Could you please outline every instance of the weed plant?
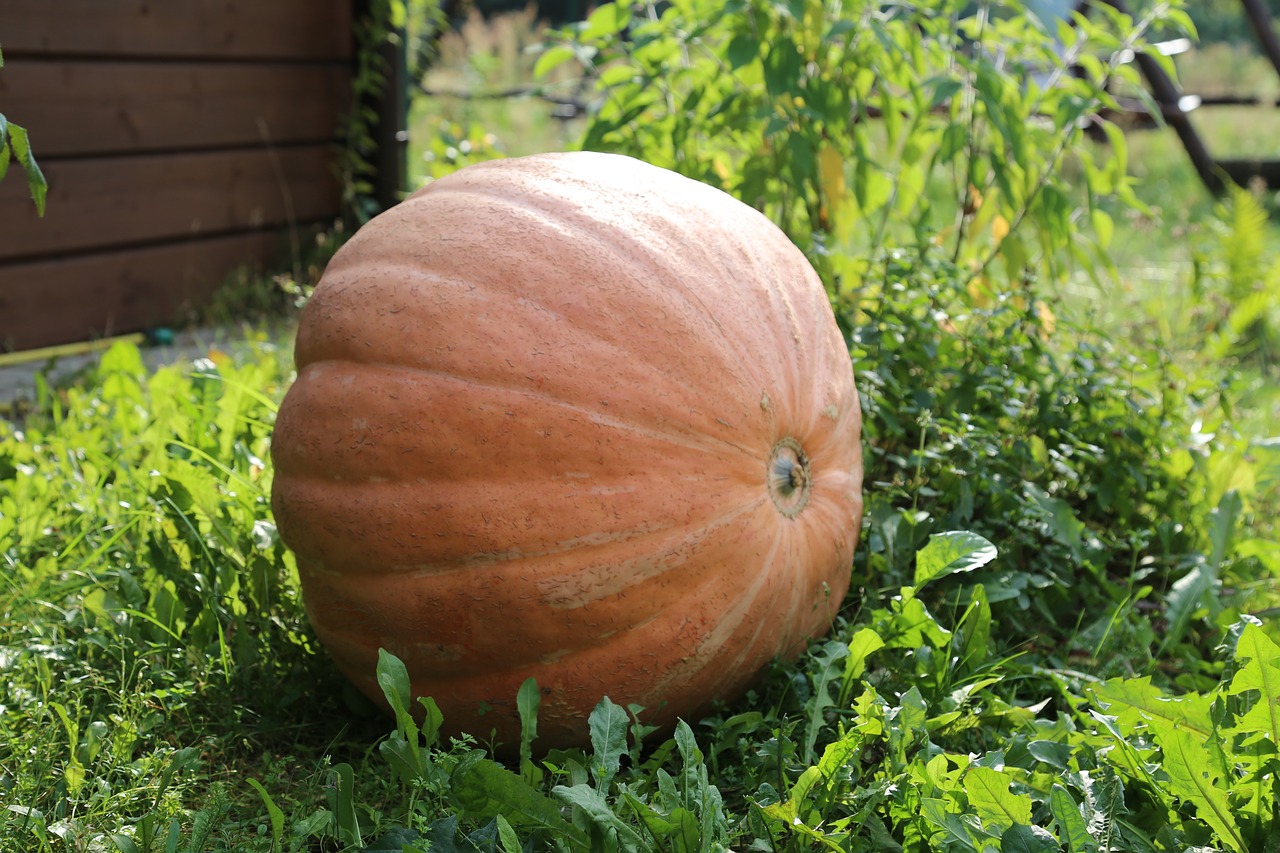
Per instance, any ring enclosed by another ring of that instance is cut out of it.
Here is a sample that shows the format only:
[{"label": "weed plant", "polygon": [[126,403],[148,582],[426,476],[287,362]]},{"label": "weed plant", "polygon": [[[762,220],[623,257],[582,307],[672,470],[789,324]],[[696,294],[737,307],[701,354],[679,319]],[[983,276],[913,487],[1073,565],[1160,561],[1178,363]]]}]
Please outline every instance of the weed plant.
[{"label": "weed plant", "polygon": [[[0,423],[0,671],[0,851],[432,851],[621,850],[1272,851],[1280,849],[1280,630],[1280,554],[1272,512],[1280,482],[1280,444],[1236,433],[1227,372],[1192,372],[1140,338],[1122,347],[1064,310],[1057,294],[1080,280],[1106,282],[1113,273],[1106,245],[1142,205],[1122,164],[1093,162],[1076,124],[1102,102],[1113,49],[1140,46],[1151,21],[1109,20],[1111,30],[1045,33],[983,7],[744,2],[717,18],[701,0],[666,8],[605,6],[554,40],[541,65],[588,59],[601,105],[585,140],[686,170],[745,196],[778,218],[824,273],[857,370],[865,407],[868,509],[851,592],[830,634],[794,661],[778,661],[749,694],[669,733],[648,730],[642,711],[603,699],[583,727],[590,749],[542,751],[537,740],[538,686],[528,681],[516,697],[524,732],[502,763],[487,731],[442,740],[435,702],[410,694],[404,664],[383,653],[376,674],[395,716],[386,719],[341,681],[307,627],[293,564],[271,522],[269,443],[276,404],[291,379],[287,351],[264,339],[255,354],[210,357],[147,375],[135,350],[119,344],[82,383],[41,391],[24,423]],[[1237,195],[1219,248],[1206,247],[1204,286],[1251,290],[1270,280],[1264,253],[1243,251],[1258,215]],[[1269,316],[1232,319],[1244,298],[1209,313],[1228,368],[1265,354]],[[1059,92],[1025,83],[1024,71],[1060,69],[1058,36],[1073,57],[1100,54],[1093,74]],[[846,114],[826,91],[848,85],[857,112]]]}]

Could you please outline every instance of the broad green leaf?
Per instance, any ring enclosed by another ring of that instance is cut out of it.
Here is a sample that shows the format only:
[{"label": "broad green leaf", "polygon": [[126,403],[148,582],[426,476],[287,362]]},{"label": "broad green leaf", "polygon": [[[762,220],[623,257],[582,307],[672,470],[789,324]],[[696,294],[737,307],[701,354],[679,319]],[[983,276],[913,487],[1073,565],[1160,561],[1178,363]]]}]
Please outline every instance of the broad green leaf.
[{"label": "broad green leaf", "polygon": [[1060,784],[1054,784],[1050,792],[1049,804],[1058,832],[1060,841],[1066,846],[1068,853],[1098,853],[1098,844],[1090,834],[1085,820],[1078,805],[1068,790]]},{"label": "broad green leaf", "polygon": [[410,744],[399,729],[389,734],[378,746],[379,752],[391,767],[394,776],[399,778],[410,784],[422,778],[425,769],[422,752],[416,744]]},{"label": "broad green leaf", "polygon": [[672,831],[668,834],[667,838],[674,853],[700,853],[701,849],[702,833],[698,817],[692,812],[683,808],[678,808],[671,813],[668,818],[672,825]]},{"label": "broad green leaf", "polygon": [[597,705],[590,715],[589,720],[590,735],[594,753],[591,769],[599,790],[606,791],[619,768],[621,757],[627,750],[627,731],[629,719],[625,709],[613,703],[606,695]]},{"label": "broad green leaf", "polygon": [[536,61],[533,71],[535,78],[542,78],[555,68],[574,58],[576,54],[571,46],[560,44],[547,49]]},{"label": "broad green leaf", "polygon": [[1121,175],[1127,173],[1127,159],[1128,149],[1125,132],[1119,125],[1110,121],[1103,121],[1099,123],[1106,134],[1108,147],[1110,152],[1109,164],[1114,174]]},{"label": "broad green leaf", "polygon": [[789,826],[796,822],[800,819],[796,816],[794,804],[789,801],[785,801],[772,803],[761,808],[762,814],[768,818],[782,823]]},{"label": "broad green leaf", "polygon": [[532,785],[535,781],[534,776],[536,769],[532,761],[532,742],[537,738],[537,720],[541,699],[541,695],[535,678],[530,677],[523,682],[517,693],[517,707],[521,725],[520,759],[521,773]]},{"label": "broad green leaf", "polygon": [[[587,820],[606,831],[613,830],[628,848],[644,849],[644,844],[639,834],[618,816],[614,812],[603,794],[584,784],[570,787],[561,785],[554,787],[551,793],[559,800],[578,809]],[[581,833],[574,827],[584,847],[586,839],[581,838]]]},{"label": "broad green leaf", "polygon": [[76,748],[79,743],[79,727],[77,722],[68,712],[64,704],[50,700],[49,705],[56,713],[60,720],[67,735],[68,741],[71,746],[70,755],[64,769],[64,777],[68,787],[74,795],[84,783],[86,776],[85,768],[77,756]]},{"label": "broad green leaf", "polygon": [[7,134],[9,146],[14,156],[25,171],[29,188],[39,216],[44,216],[47,193],[47,182],[32,153],[29,142],[27,132],[24,128],[10,122],[7,126]]},{"label": "broad green leaf", "polygon": [[704,756],[697,744],[696,738],[690,726],[682,720],[678,720],[674,736],[679,752],[686,767],[703,763]]},{"label": "broad green leaf", "polygon": [[1030,824],[1032,803],[1030,796],[1011,793],[1010,788],[1012,778],[1004,773],[987,767],[974,766],[963,777],[963,786],[971,807],[981,820],[985,829],[1003,831],[1012,826]]},{"label": "broad green leaf", "polygon": [[1258,698],[1251,708],[1236,721],[1233,732],[1257,733],[1269,740],[1273,749],[1280,749],[1280,648],[1257,623],[1249,623],[1244,627],[1236,647],[1236,659],[1243,662],[1233,677],[1228,690],[1229,695],[1237,696],[1252,691],[1258,691]]},{"label": "broad green leaf", "polygon": [[257,791],[267,810],[271,827],[273,842],[274,846],[279,847],[283,834],[285,816],[283,812],[276,804],[260,781],[254,778],[249,778],[247,783]]},{"label": "broad green leaf", "polygon": [[833,640],[825,643],[820,653],[816,655],[811,668],[813,684],[813,694],[808,703],[805,736],[801,758],[804,763],[808,764],[812,762],[815,755],[814,748],[820,731],[825,721],[825,709],[832,704],[830,685],[837,677],[841,662],[849,655],[849,647],[845,644]]},{"label": "broad green leaf", "polygon": [[807,805],[810,792],[823,781],[823,772],[816,766],[808,766],[800,775],[792,786],[789,795],[789,800],[797,814],[802,813]]},{"label": "broad green leaf", "polygon": [[4,178],[7,173],[11,157],[11,150],[8,137],[8,123],[3,113],[0,113],[0,181]]},{"label": "broad green leaf", "polygon": [[881,168],[868,159],[860,158],[855,163],[855,173],[851,189],[863,217],[869,217],[881,209],[893,194],[893,181]]},{"label": "broad green leaf", "polygon": [[1194,41],[1198,40],[1198,33],[1192,18],[1185,10],[1178,8],[1166,10],[1165,14],[1170,25],[1175,27],[1189,37]]},{"label": "broad green leaf", "polygon": [[622,793],[623,800],[629,805],[648,831],[657,839],[664,839],[676,832],[676,825],[672,823],[646,803],[641,800],[632,793],[624,789]]},{"label": "broad green leaf", "polygon": [[681,792],[677,787],[674,779],[666,770],[660,769],[656,773],[657,777],[660,804],[668,812],[682,806],[685,801]]},{"label": "broad green leaf", "polygon": [[712,816],[705,812],[706,805],[719,800],[719,794],[709,783],[708,774],[703,752],[699,748],[692,728],[681,718],[677,721],[674,738],[682,760],[680,779],[680,802],[684,808],[696,808],[700,806],[704,808],[703,819],[707,820]]},{"label": "broad green leaf", "polygon": [[110,399],[116,399],[117,395],[127,395],[127,399],[143,402],[143,397],[140,385],[140,377],[145,376],[147,369],[140,351],[136,345],[126,340],[120,340],[113,343],[103,355],[99,363],[99,369],[104,374],[111,374],[112,379],[128,380],[128,391],[114,387],[104,387],[103,392],[110,395]]},{"label": "broad green leaf", "polygon": [[74,795],[83,786],[87,776],[85,766],[78,761],[73,759],[68,761],[63,770],[63,776],[68,788]]},{"label": "broad green leaf", "polygon": [[600,75],[599,82],[602,87],[607,88],[630,82],[637,77],[638,72],[630,65],[623,63],[606,68]]},{"label": "broad green leaf", "polygon": [[1161,651],[1175,645],[1182,640],[1198,610],[1203,609],[1210,613],[1216,608],[1220,583],[1217,566],[1209,563],[1202,556],[1199,562],[1185,575],[1174,583],[1166,597],[1166,618],[1169,623],[1160,647]]},{"label": "broad green leaf", "polygon": [[968,137],[965,131],[965,126],[960,124],[949,124],[943,132],[937,154],[938,164],[946,164],[951,162],[960,152],[964,151],[968,141]]},{"label": "broad green leaf", "polygon": [[461,762],[451,779],[452,794],[467,816],[490,820],[501,813],[512,825],[530,825],[569,837],[579,842],[583,841],[582,833],[565,820],[555,802],[529,785],[522,777],[490,759],[481,759]]},{"label": "broad green leaf", "polygon": [[949,77],[934,77],[924,82],[924,87],[929,93],[927,108],[932,109],[947,103],[963,88],[963,84],[960,80]]},{"label": "broad green leaf", "polygon": [[742,33],[735,36],[730,40],[725,50],[725,56],[731,68],[736,70],[754,61],[759,56],[760,44],[759,39],[749,34]]},{"label": "broad green leaf", "polygon": [[1204,739],[1182,728],[1173,728],[1161,733],[1158,739],[1163,755],[1162,768],[1168,776],[1170,789],[1175,796],[1194,807],[1198,816],[1215,832],[1222,843],[1238,853],[1248,853],[1248,847],[1237,826],[1227,792],[1228,781],[1212,770],[1207,755]]},{"label": "broad green leaf", "polygon": [[960,674],[978,669],[987,663],[992,621],[991,610],[983,584],[977,584],[970,591],[970,601],[953,634],[953,647],[957,646],[958,659],[956,663],[956,670]]},{"label": "broad green leaf", "polygon": [[1119,721],[1121,727],[1132,732],[1147,724],[1158,730],[1176,726],[1193,731],[1202,738],[1208,738],[1213,728],[1210,712],[1212,701],[1193,692],[1171,697],[1152,684],[1150,675],[1139,678],[1115,678],[1101,684],[1091,685],[1085,690],[1090,696]]},{"label": "broad green leaf", "polygon": [[[427,829],[425,835],[419,840],[406,840],[401,843],[414,844],[416,848],[434,853],[478,853],[478,848],[459,833],[458,816],[451,814],[434,820]],[[394,844],[397,838],[393,835],[390,843]],[[404,849],[402,848],[391,847],[392,850]],[[394,829],[389,835],[395,833]]]},{"label": "broad green leaf", "polygon": [[497,814],[495,819],[498,837],[502,846],[503,853],[521,853],[523,848],[515,831],[511,825],[502,814]]},{"label": "broad green leaf", "polygon": [[802,136],[792,135],[787,138],[786,148],[788,156],[787,163],[796,181],[796,186],[805,187],[817,184],[819,172],[818,166],[817,151],[814,141]]},{"label": "broad green leaf", "polygon": [[913,738],[919,737],[923,731],[927,719],[928,705],[918,687],[914,685],[900,696],[895,722],[903,734]]},{"label": "broad green leaf", "polygon": [[397,727],[406,741],[412,746],[417,746],[418,728],[409,710],[411,699],[411,682],[405,665],[399,658],[384,649],[380,648],[378,652],[378,661],[376,669],[376,679],[397,720]]},{"label": "broad green leaf", "polygon": [[361,830],[356,805],[354,768],[349,764],[344,762],[332,766],[333,782],[327,790],[330,809],[333,814],[337,837],[345,843],[358,846],[362,844]]},{"label": "broad green leaf", "polygon": [[882,626],[880,631],[886,646],[893,648],[905,648],[912,649],[927,644],[936,649],[948,649],[952,636],[951,632],[938,623],[923,602],[916,598],[911,598],[902,603],[900,612],[895,615],[888,626]]},{"label": "broad green leaf", "polygon": [[884,640],[871,628],[860,628],[849,642],[849,657],[845,657],[845,680],[849,681],[861,678],[867,669],[867,658],[884,647]]},{"label": "broad green leaf", "polygon": [[1054,740],[1036,740],[1030,742],[1027,747],[1030,754],[1038,760],[1049,765],[1058,771],[1067,771],[1071,765],[1071,758],[1074,750],[1071,744]]},{"label": "broad green leaf", "polygon": [[119,853],[143,853],[132,838],[122,833],[112,833],[109,837]]},{"label": "broad green leaf", "polygon": [[928,176],[923,164],[917,163],[909,163],[904,160],[898,164],[895,188],[894,205],[897,215],[905,219],[915,210],[922,195],[926,191]]},{"label": "broad green leaf", "polygon": [[857,631],[848,644],[848,655],[845,659],[841,697],[841,705],[851,692],[853,683],[860,679],[865,671],[868,657],[876,651],[884,647],[884,641],[874,629],[864,627]]},{"label": "broad green leaf", "polygon": [[580,35],[581,39],[585,41],[615,35],[624,29],[630,21],[631,17],[630,5],[611,2],[600,5],[590,14]]},{"label": "broad green leaf", "polygon": [[419,697],[419,704],[424,708],[421,729],[421,735],[423,748],[432,748],[439,739],[439,732],[444,720],[443,713],[432,697]]},{"label": "broad green leaf", "polygon": [[960,815],[954,811],[948,801],[940,798],[924,798],[921,802],[921,815],[943,833],[943,838],[938,840],[947,842],[948,846],[936,849],[954,849],[966,851],[978,851],[971,838],[971,831]]},{"label": "broad green leaf", "polygon": [[1114,220],[1107,212],[1099,208],[1094,208],[1091,212],[1091,222],[1100,247],[1105,250],[1110,246],[1114,233]]},{"label": "broad green leaf", "polygon": [[826,780],[834,779],[837,772],[842,768],[846,767],[862,747],[865,739],[862,732],[856,728],[850,728],[838,739],[827,745],[824,750],[821,758],[816,766]]},{"label": "broad green leaf", "polygon": [[[1088,774],[1080,774],[1081,790],[1085,791],[1088,799],[1088,809],[1082,809],[1082,814],[1086,816],[1091,834],[1099,840],[1101,850],[1112,850],[1111,842],[1117,823],[1127,811],[1123,778],[1110,766],[1103,766]],[[1171,802],[1170,798],[1162,792],[1162,799],[1166,802]]]},{"label": "broad green leaf", "polygon": [[1219,566],[1231,551],[1237,524],[1243,509],[1243,503],[1239,492],[1232,490],[1225,493],[1217,505],[1209,514],[1209,535],[1211,547],[1210,565]]},{"label": "broad green leaf", "polygon": [[[442,845],[438,848],[414,830],[409,828],[396,826],[389,829],[361,851],[361,853],[402,853],[407,849],[425,849],[429,844],[432,851],[440,850],[442,853],[446,853],[457,848],[452,846],[452,838],[449,844]],[[456,823],[454,834],[456,838]]]},{"label": "broad green leaf", "polygon": [[768,49],[763,58],[763,77],[769,98],[775,101],[788,100],[797,92],[793,91],[801,72],[803,61],[790,40],[781,40],[775,43],[768,45]]},{"label": "broad green leaf", "polygon": [[1060,853],[1060,846],[1057,839],[1049,832],[1041,827],[1019,824],[1011,827],[1002,834],[1001,841],[1001,853]]},{"label": "broad green leaf", "polygon": [[1081,559],[1083,552],[1083,535],[1086,527],[1078,518],[1069,504],[1060,499],[1052,497],[1040,489],[1029,486],[1027,490],[1031,498],[1045,514],[1049,534],[1056,540],[1070,549],[1074,557]]},{"label": "broad green leaf", "polygon": [[992,543],[980,535],[967,531],[951,531],[943,533],[931,535],[929,541],[917,554],[914,581],[915,588],[919,588],[933,580],[950,574],[973,571],[989,563],[997,557],[997,550]]},{"label": "broad green leaf", "polygon": [[[1125,771],[1131,776],[1150,781],[1152,768],[1147,759],[1156,751],[1154,745],[1142,751],[1132,743],[1120,729],[1116,717],[1103,714],[1095,709],[1089,709],[1088,714],[1104,728],[1117,748],[1106,750],[1105,755],[1108,761]],[[1168,800],[1167,791],[1160,787],[1156,787],[1156,793]]]}]

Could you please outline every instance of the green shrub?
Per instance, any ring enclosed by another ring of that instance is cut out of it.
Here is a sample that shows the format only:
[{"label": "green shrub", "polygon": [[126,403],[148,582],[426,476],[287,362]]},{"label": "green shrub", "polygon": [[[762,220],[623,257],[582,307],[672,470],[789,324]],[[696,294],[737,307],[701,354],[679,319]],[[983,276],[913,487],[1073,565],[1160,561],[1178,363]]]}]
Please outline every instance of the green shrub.
[{"label": "green shrub", "polygon": [[[684,0],[664,8],[606,4],[547,52],[540,71],[577,57],[595,81],[601,105],[586,133],[584,146],[629,153],[719,186],[765,211],[804,249],[826,281],[849,341],[864,398],[869,488],[867,536],[857,571],[873,596],[904,584],[916,549],[939,530],[970,529],[994,541],[1003,557],[983,575],[990,601],[1006,627],[1006,640],[1061,666],[1069,655],[1107,653],[1121,669],[1177,645],[1194,627],[1187,610],[1213,615],[1214,583],[1154,628],[1137,611],[1193,571],[1212,546],[1207,519],[1221,495],[1210,495],[1191,426],[1198,418],[1216,419],[1214,385],[1180,378],[1153,353],[1123,351],[1091,330],[1056,317],[1060,289],[1074,277],[1114,275],[1107,253],[1116,205],[1142,209],[1127,175],[1123,134],[1097,115],[1112,103],[1110,85],[1136,82],[1136,70],[1121,59],[1170,25],[1191,26],[1183,11],[1158,3],[1140,21],[1100,8],[1090,20],[1042,22],[1011,7],[935,0],[910,4],[737,1],[721,16],[704,0]],[[1087,121],[1104,131],[1111,147],[1099,149],[1085,135]]]}]

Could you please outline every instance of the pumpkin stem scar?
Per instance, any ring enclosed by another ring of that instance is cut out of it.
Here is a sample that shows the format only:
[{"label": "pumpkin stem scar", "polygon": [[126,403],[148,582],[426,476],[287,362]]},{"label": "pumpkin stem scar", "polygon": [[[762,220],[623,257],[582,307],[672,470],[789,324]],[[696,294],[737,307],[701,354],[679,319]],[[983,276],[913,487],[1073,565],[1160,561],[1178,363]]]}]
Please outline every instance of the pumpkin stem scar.
[{"label": "pumpkin stem scar", "polygon": [[811,490],[811,463],[798,441],[788,436],[778,441],[771,451],[767,469],[767,483],[771,499],[778,510],[788,518],[796,518],[809,502]]}]

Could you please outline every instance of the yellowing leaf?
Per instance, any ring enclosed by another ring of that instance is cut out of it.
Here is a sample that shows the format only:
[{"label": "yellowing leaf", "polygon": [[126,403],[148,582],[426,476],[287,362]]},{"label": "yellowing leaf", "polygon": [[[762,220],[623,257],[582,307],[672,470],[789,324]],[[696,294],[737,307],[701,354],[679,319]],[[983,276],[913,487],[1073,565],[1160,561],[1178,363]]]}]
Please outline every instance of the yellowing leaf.
[{"label": "yellowing leaf", "polygon": [[1010,226],[1007,220],[1001,215],[997,214],[993,219],[991,225],[991,232],[993,241],[997,244],[1001,244],[1010,231]]},{"label": "yellowing leaf", "polygon": [[819,175],[824,201],[828,208],[833,210],[848,196],[843,158],[838,149],[828,144],[823,144],[820,148],[818,156]]},{"label": "yellowing leaf", "polygon": [[969,184],[968,189],[968,196],[964,212],[971,215],[981,209],[984,198],[982,193],[974,184]]},{"label": "yellowing leaf", "polygon": [[1037,301],[1035,305],[1036,314],[1040,322],[1045,337],[1052,335],[1056,329],[1056,315],[1044,301]]},{"label": "yellowing leaf", "polygon": [[987,308],[992,305],[994,298],[994,291],[989,281],[983,276],[975,276],[968,284],[966,289],[975,307],[980,308]]}]

